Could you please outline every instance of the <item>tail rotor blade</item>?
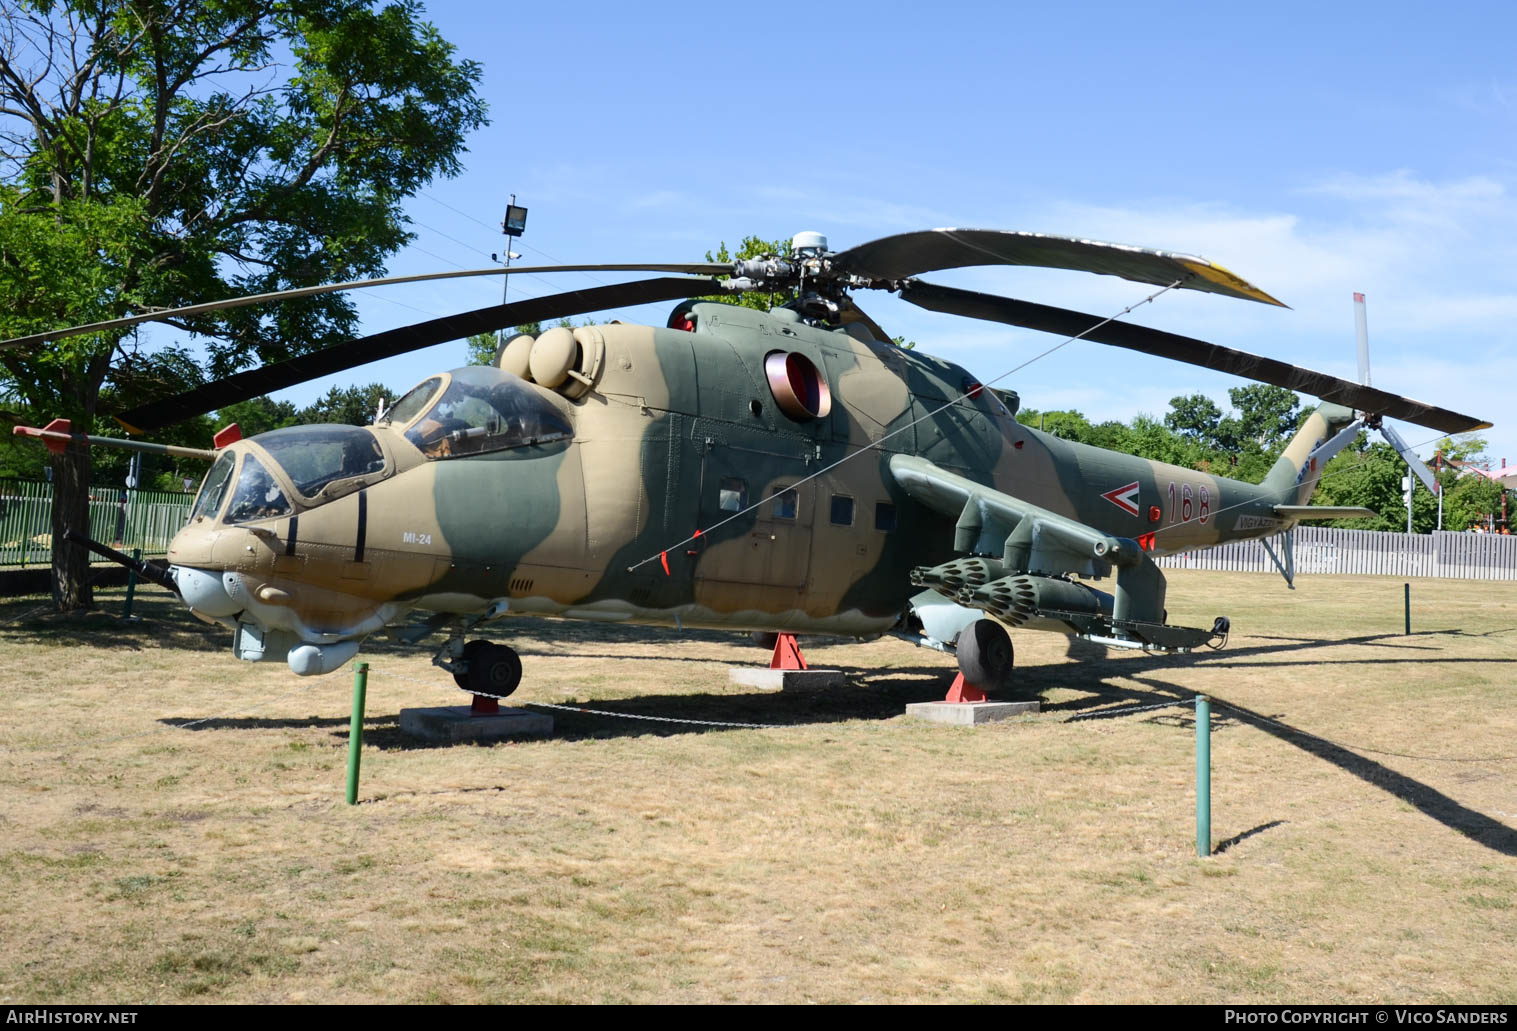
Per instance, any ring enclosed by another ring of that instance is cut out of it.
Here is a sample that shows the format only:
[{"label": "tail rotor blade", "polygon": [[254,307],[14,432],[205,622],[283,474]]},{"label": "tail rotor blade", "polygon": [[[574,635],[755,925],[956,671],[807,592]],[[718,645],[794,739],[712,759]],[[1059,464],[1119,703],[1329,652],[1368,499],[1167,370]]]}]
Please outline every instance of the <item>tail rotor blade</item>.
[{"label": "tail rotor blade", "polygon": [[1362,293],[1355,292],[1353,295],[1355,308],[1356,333],[1358,352],[1359,374],[1360,382],[1367,386],[1371,384],[1366,310],[1365,299]]},{"label": "tail rotor blade", "polygon": [[1433,494],[1439,493],[1440,488],[1433,474],[1420,459],[1412,448],[1398,432],[1388,425],[1382,424],[1379,428],[1380,432],[1391,446],[1398,452],[1410,469]]}]

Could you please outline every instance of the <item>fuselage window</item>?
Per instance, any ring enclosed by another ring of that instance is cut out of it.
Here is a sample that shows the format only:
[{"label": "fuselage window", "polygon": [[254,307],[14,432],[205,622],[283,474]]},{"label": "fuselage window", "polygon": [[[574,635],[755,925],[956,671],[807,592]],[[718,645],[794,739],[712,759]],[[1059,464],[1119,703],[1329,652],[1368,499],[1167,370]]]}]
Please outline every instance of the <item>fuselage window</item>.
[{"label": "fuselage window", "polygon": [[893,531],[896,527],[896,510],[894,504],[887,502],[877,502],[875,509],[875,529],[882,531]]},{"label": "fuselage window", "polygon": [[797,518],[798,506],[798,496],[794,488],[783,488],[775,497],[773,503],[773,517],[779,519],[793,520]]},{"label": "fuselage window", "polygon": [[747,507],[747,482],[739,478],[722,478],[720,485],[718,503],[721,511],[734,513],[739,512]]},{"label": "fuselage window", "polygon": [[854,517],[854,498],[841,495],[833,495],[831,501],[831,522],[836,525],[849,526],[853,525]]}]

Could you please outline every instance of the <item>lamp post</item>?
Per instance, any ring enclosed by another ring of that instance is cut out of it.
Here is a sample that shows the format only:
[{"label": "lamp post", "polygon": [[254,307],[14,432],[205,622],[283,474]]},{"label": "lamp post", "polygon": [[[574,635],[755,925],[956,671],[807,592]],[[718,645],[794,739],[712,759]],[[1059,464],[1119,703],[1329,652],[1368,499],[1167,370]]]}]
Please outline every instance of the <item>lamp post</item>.
[{"label": "lamp post", "polygon": [[[524,232],[527,215],[527,207],[516,205],[516,195],[512,193],[502,224],[502,233],[508,237],[520,237]],[[504,265],[508,273],[502,277],[502,305],[506,305],[509,283],[509,271],[511,260],[520,258],[521,254],[511,251],[509,238],[505,252]],[[505,337],[505,327],[499,331],[501,343]],[[495,254],[491,254],[492,260],[498,260]]]}]

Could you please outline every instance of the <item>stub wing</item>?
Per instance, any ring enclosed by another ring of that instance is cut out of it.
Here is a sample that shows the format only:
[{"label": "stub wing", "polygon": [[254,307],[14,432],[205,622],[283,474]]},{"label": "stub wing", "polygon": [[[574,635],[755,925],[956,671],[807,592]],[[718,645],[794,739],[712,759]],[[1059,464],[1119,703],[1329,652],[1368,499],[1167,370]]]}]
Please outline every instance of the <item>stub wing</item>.
[{"label": "stub wing", "polygon": [[956,518],[955,550],[965,554],[982,555],[1000,553],[1008,567],[1053,575],[1074,574],[1086,576],[1106,575],[1112,566],[1137,566],[1145,557],[1138,541],[1109,535],[1086,524],[950,472],[918,456],[896,455],[889,462],[891,474],[906,493],[923,505],[946,516]]}]

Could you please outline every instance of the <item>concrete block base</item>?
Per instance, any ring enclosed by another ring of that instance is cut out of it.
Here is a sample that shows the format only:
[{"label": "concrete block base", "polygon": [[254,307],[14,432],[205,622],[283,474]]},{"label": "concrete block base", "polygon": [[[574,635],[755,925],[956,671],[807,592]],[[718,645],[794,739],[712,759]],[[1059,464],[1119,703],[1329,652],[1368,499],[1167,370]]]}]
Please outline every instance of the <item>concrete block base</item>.
[{"label": "concrete block base", "polygon": [[401,709],[399,716],[400,729],[403,733],[428,741],[452,743],[467,742],[486,742],[551,736],[553,729],[553,717],[523,709],[501,707],[496,715],[473,716],[468,706]]},{"label": "concrete block base", "polygon": [[809,689],[840,688],[845,685],[846,679],[843,671],[815,669],[795,670],[738,667],[729,669],[729,680],[733,683],[762,691],[776,692]]},{"label": "concrete block base", "polygon": [[924,719],[934,722],[961,725],[973,725],[1001,720],[1017,715],[1040,712],[1040,703],[1035,701],[1021,702],[994,702],[954,703],[943,701],[907,704],[906,711],[908,716]]}]

